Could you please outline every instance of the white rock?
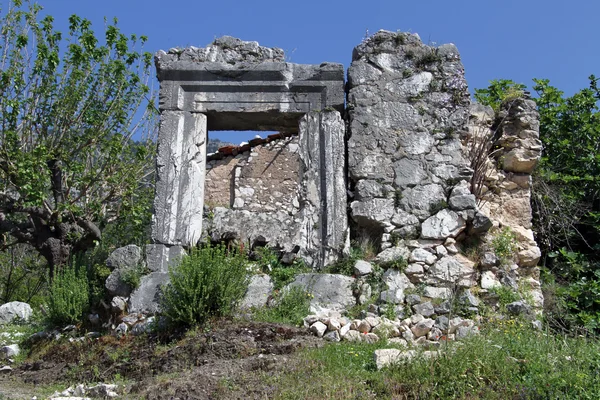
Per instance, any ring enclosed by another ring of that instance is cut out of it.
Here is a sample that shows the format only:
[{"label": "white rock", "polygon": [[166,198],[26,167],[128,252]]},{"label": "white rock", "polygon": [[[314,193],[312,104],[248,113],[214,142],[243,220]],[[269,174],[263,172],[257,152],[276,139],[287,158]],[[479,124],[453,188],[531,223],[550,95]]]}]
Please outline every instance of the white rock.
[{"label": "white rock", "polygon": [[330,318],[327,324],[329,332],[330,331],[337,331],[341,328],[341,324],[338,320],[334,318]]},{"label": "white rock", "polygon": [[430,252],[421,248],[415,248],[411,253],[409,260],[411,262],[421,262],[426,264],[431,265],[437,260],[437,257]]},{"label": "white rock", "polygon": [[5,358],[15,357],[19,355],[20,351],[19,345],[17,344],[13,344],[11,345],[5,346],[1,348],[0,349],[0,354]]},{"label": "white rock", "polygon": [[414,325],[424,320],[425,318],[420,314],[414,314],[410,317],[411,323],[411,325]]},{"label": "white rock", "polygon": [[30,305],[26,303],[22,302],[15,301],[13,302],[6,303],[0,306],[0,325],[7,324],[14,322],[17,320],[28,321],[32,314],[32,309]]},{"label": "white rock", "polygon": [[469,261],[469,263],[465,262],[466,258],[462,257],[455,257],[447,256],[437,261],[428,271],[428,283],[434,284],[438,283],[448,283],[457,284],[462,287],[470,287],[476,284],[475,280],[473,279],[475,275],[474,264]]},{"label": "white rock", "polygon": [[339,333],[341,338],[345,338],[346,334],[350,331],[351,324],[349,323],[340,328]]},{"label": "white rock", "polygon": [[375,350],[374,357],[377,367],[377,369],[381,369],[402,361],[406,360],[410,360],[416,356],[416,351],[413,350],[403,351],[396,349],[379,349]]},{"label": "white rock", "polygon": [[316,315],[309,315],[303,319],[305,328],[308,328],[313,324],[319,320],[319,317]]},{"label": "white rock", "polygon": [[340,335],[338,331],[333,331],[326,333],[322,338],[328,341],[337,342],[341,341],[341,339]]},{"label": "white rock", "polygon": [[379,336],[374,333],[368,333],[364,335],[363,340],[364,342],[369,343],[377,343],[375,342],[379,341]]},{"label": "white rock", "polygon": [[426,335],[430,332],[433,327],[435,323],[435,321],[431,319],[425,319],[412,327],[411,330],[414,335],[414,336],[418,338]]},{"label": "white rock", "polygon": [[496,288],[501,286],[501,284],[492,271],[484,271],[481,275],[481,280],[480,285],[482,289],[491,289]]},{"label": "white rock", "polygon": [[447,255],[448,255],[448,251],[445,246],[441,245],[437,246],[436,245],[435,251],[436,249],[436,253],[439,257],[443,257]]},{"label": "white rock", "polygon": [[381,318],[379,317],[366,317],[365,320],[371,327],[371,329],[375,327],[381,323]]},{"label": "white rock", "polygon": [[448,237],[455,237],[466,228],[466,221],[455,212],[447,209],[443,209],[433,216],[424,221],[421,227],[421,237],[425,239],[444,239]]},{"label": "white rock", "polygon": [[319,337],[323,337],[323,336],[327,329],[327,325],[319,321],[318,321],[311,325],[310,330],[312,333]]},{"label": "white rock", "polygon": [[452,293],[451,289],[447,288],[440,287],[426,286],[423,290],[423,296],[426,297],[434,299],[447,299],[451,297]]},{"label": "white rock", "polygon": [[359,332],[355,330],[349,330],[345,336],[344,335],[344,340],[351,342],[361,342],[363,339],[364,334],[362,334]]},{"label": "white rock", "polygon": [[367,321],[363,320],[362,320],[357,327],[357,330],[361,333],[366,333],[370,332],[371,328],[371,326]]},{"label": "white rock", "polygon": [[354,266],[354,274],[357,276],[363,276],[372,273],[372,264],[366,261],[362,260],[357,260]]}]

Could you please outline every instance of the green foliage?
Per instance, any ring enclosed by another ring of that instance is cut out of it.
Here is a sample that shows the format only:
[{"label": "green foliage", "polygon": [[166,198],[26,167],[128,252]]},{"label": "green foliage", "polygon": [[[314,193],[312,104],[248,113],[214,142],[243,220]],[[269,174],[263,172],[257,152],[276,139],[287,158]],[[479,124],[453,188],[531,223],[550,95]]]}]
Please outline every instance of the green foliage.
[{"label": "green foliage", "polygon": [[430,205],[429,211],[432,215],[436,214],[440,211],[449,207],[447,202],[445,200],[441,200],[437,202]]},{"label": "green foliage", "polygon": [[309,314],[309,310],[311,295],[301,288],[294,285],[290,290],[283,292],[279,292],[274,300],[276,306],[270,307],[265,307],[255,310],[253,314],[253,319],[257,321],[289,324],[299,326],[303,324],[303,318]]},{"label": "green foliage", "polygon": [[432,48],[426,50],[414,58],[414,65],[417,70],[423,70],[432,64],[438,63],[442,61],[442,58],[437,48]]},{"label": "green foliage", "polygon": [[[114,21],[106,23],[103,38],[96,37],[89,20],[74,15],[69,18],[69,28],[65,35],[55,30],[52,16],[40,16],[41,6],[14,0],[3,15],[0,34],[0,54],[3,60],[0,79],[0,211],[4,216],[0,231],[13,241],[31,244],[47,259],[50,268],[68,262],[71,250],[82,251],[91,247],[99,238],[99,231],[114,221],[120,221],[118,232],[127,235],[141,232],[148,220],[141,197],[147,196],[149,179],[155,150],[148,134],[155,131],[153,104],[147,84],[152,56],[140,49],[147,40],[144,36],[124,35]],[[142,138],[141,142],[133,143],[133,136]],[[147,113],[137,111],[147,108]]]},{"label": "green foliage", "polygon": [[600,330],[600,266],[584,254],[562,248],[558,251],[550,253],[549,257],[554,270],[545,269],[544,279],[545,287],[545,310],[548,320],[552,323],[553,327],[564,330],[572,330],[582,326],[585,331],[591,332]]},{"label": "green foliage", "polygon": [[0,304],[13,301],[20,301],[28,303],[35,308],[43,303],[45,294],[47,289],[47,273],[45,260],[37,254],[34,249],[26,245],[16,245],[0,252]]},{"label": "green foliage", "polygon": [[87,271],[88,280],[90,291],[90,304],[92,307],[100,303],[100,301],[104,299],[106,292],[105,282],[109,275],[110,275],[111,271],[104,263],[98,263],[94,264],[91,264]]},{"label": "green foliage", "polygon": [[512,80],[500,79],[498,80],[492,80],[488,88],[480,89],[475,89],[475,93],[474,96],[477,102],[484,105],[491,106],[496,111],[499,109],[501,104],[505,102],[509,102],[523,96],[526,85],[516,83]]},{"label": "green foliage", "polygon": [[[589,329],[597,329],[600,325],[599,307],[596,298],[600,284],[600,125],[598,77],[591,75],[589,86],[568,97],[563,92],[552,86],[547,79],[534,79],[533,88],[538,95],[535,99],[540,116],[540,138],[545,148],[539,167],[533,177],[532,207],[534,212],[534,228],[536,240],[542,250],[547,296],[553,300],[545,303],[553,305],[546,310],[561,329],[570,329],[582,324]],[[496,107],[515,90],[524,90],[523,86],[507,80],[493,81],[487,89],[476,90],[476,100]]]},{"label": "green foliage", "polygon": [[51,322],[57,325],[76,323],[80,321],[84,313],[88,310],[89,304],[89,288],[85,268],[72,263],[65,266],[56,272],[53,280],[50,285],[47,305],[48,309],[48,317]]},{"label": "green foliage", "polygon": [[293,265],[285,265],[280,262],[278,254],[270,247],[258,247],[255,251],[258,257],[259,269],[270,276],[276,291],[282,288],[286,285],[292,282],[299,273],[308,272],[309,270],[301,259],[294,260]]},{"label": "green foliage", "polygon": [[498,297],[498,301],[501,311],[504,312],[506,311],[506,305],[522,299],[518,292],[507,286],[501,285],[502,286],[497,286],[490,289],[489,290],[491,293]]},{"label": "green foliage", "polygon": [[564,312],[568,312],[571,316],[554,316],[564,324],[571,326],[580,325],[592,330],[600,329],[600,304],[598,300],[600,293],[600,210],[600,114],[598,106],[600,91],[597,84],[598,79],[591,75],[589,88],[583,89],[569,97],[550,85],[548,80],[535,79],[534,89],[540,97],[536,100],[540,114],[540,136],[545,149],[534,183],[533,205],[535,218],[534,222],[540,247],[546,255],[545,264],[554,275],[559,286],[556,291],[557,303]]},{"label": "green foliage", "polygon": [[163,301],[162,305],[164,312],[172,321],[191,326],[196,325],[203,325],[211,317],[230,316],[247,291],[249,263],[245,255],[238,250],[227,250],[223,245],[218,246],[209,246],[198,249],[192,249],[188,255],[184,256],[179,264],[169,269],[170,283],[163,287]]},{"label": "green foliage", "polygon": [[499,320],[482,327],[482,334],[468,338],[463,341],[442,346],[437,357],[424,357],[417,348],[417,355],[413,360],[401,362],[392,367],[376,370],[372,352],[381,348],[394,348],[393,344],[382,341],[374,344],[345,342],[330,344],[318,349],[308,349],[300,354],[300,360],[282,373],[276,374],[270,371],[261,375],[261,383],[270,388],[273,398],[317,398],[438,399],[595,399],[600,391],[600,345],[599,341],[580,338],[572,338],[534,331],[525,324],[514,320]]},{"label": "green foliage", "polygon": [[143,264],[139,264],[134,267],[123,269],[120,274],[121,280],[134,290],[139,287],[142,277],[148,273],[149,271]]},{"label": "green foliage", "polygon": [[518,249],[516,235],[509,227],[504,227],[493,237],[491,245],[494,252],[500,261],[501,265],[505,266],[511,262],[514,258]]}]

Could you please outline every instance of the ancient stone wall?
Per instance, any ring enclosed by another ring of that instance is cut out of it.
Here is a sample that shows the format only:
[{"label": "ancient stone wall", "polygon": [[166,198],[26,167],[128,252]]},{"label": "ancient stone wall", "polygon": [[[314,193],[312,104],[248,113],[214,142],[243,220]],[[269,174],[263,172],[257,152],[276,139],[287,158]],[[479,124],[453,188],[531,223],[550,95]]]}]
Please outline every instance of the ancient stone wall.
[{"label": "ancient stone wall", "polygon": [[[504,102],[497,114],[490,108],[475,104],[471,108],[471,120],[467,130],[463,132],[463,143],[468,159],[476,159],[474,152],[485,150],[486,156],[478,165],[473,165],[474,169],[479,170],[480,179],[474,188],[478,195],[481,210],[492,220],[494,227],[485,235],[481,248],[479,265],[482,272],[481,288],[485,291],[503,284],[529,297],[535,306],[542,308],[543,300],[539,280],[539,269],[537,265],[541,252],[535,241],[532,229],[531,194],[532,179],[531,175],[541,156],[542,146],[539,136],[539,117],[535,102],[525,96]],[[514,245],[513,255],[502,261],[494,252],[494,244],[500,237]],[[487,143],[487,147],[483,148],[480,143]]]},{"label": "ancient stone wall", "polygon": [[[423,284],[428,297],[448,297],[454,290],[476,286],[479,276],[475,262],[458,253],[457,242],[463,241],[468,232],[478,234],[490,227],[489,220],[478,210],[475,197],[468,189],[472,171],[463,155],[460,133],[468,122],[470,99],[458,50],[454,45],[431,47],[423,44],[417,35],[381,31],[355,48],[349,73],[348,98],[349,112],[348,171],[353,197],[350,204],[354,235],[368,235],[384,251],[377,257],[383,261],[401,257],[409,264],[398,280],[406,282],[395,286],[406,288],[411,284]],[[394,294],[384,293],[390,302],[401,303],[404,297],[395,289]]]},{"label": "ancient stone wall", "polygon": [[260,212],[268,212],[282,210],[293,216],[299,209],[300,160],[299,155],[298,136],[294,135],[254,147],[240,154],[208,161],[205,182],[205,204],[208,208],[221,207]]},{"label": "ancient stone wall", "polygon": [[[419,302],[458,295],[474,308],[478,303],[475,291],[487,298],[500,283],[520,290],[524,284],[538,306],[542,302],[536,265],[540,255],[531,230],[530,175],[540,156],[539,124],[534,102],[524,97],[505,104],[498,114],[480,106],[472,106],[458,49],[451,43],[437,47],[425,45],[416,34],[380,31],[355,47],[346,85],[341,64],[301,65],[284,62],[284,52],[226,36],[205,48],[174,49],[156,54],[160,91],[161,123],[157,164],[157,189],[151,244],[147,249],[148,267],[152,270],[130,300],[131,310],[152,311],[157,286],[165,281],[168,264],[203,237],[214,241],[237,240],[250,246],[267,245],[280,249],[286,261],[299,257],[318,270],[340,259],[349,246],[349,236],[361,243],[369,242],[378,253],[374,261],[385,269],[379,301],[402,309],[407,303],[407,290],[419,290]],[[275,140],[257,140],[232,151],[206,157],[205,144],[208,130],[275,130],[283,133]],[[514,258],[500,260],[494,249],[498,236],[515,243]],[[359,304],[371,296],[372,288],[360,277],[354,294]],[[477,154],[477,142],[485,145]]]}]

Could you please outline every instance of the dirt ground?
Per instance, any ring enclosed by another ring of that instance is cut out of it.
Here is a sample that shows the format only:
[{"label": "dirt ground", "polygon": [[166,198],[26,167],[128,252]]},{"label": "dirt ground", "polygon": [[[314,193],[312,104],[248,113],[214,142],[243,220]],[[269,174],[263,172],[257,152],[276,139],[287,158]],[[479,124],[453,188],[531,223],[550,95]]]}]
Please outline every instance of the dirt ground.
[{"label": "dirt ground", "polygon": [[[31,399],[34,394],[41,398],[42,388],[48,391],[48,387],[65,388],[71,384],[101,382],[124,382],[123,398],[166,399],[230,399],[234,398],[253,399],[272,398],[269,388],[260,384],[260,373],[275,373],[288,367],[294,360],[296,351],[306,347],[322,346],[322,341],[309,334],[306,329],[267,323],[222,321],[214,324],[210,330],[160,335],[115,337],[109,336],[73,342],[68,340],[39,342],[33,345],[26,361],[15,367],[12,372],[0,376],[0,399]],[[241,380],[245,383],[242,387],[235,383]]]}]

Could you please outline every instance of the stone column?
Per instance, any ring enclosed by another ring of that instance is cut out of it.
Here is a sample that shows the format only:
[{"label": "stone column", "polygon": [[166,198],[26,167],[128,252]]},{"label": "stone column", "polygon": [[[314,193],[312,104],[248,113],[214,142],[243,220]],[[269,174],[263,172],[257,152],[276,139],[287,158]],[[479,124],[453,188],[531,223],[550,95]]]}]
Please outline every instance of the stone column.
[{"label": "stone column", "polygon": [[154,202],[154,211],[151,236],[153,243],[146,247],[147,266],[152,272],[142,278],[139,288],[132,293],[129,303],[130,312],[153,313],[159,311],[159,288],[168,281],[168,268],[184,254],[184,247],[196,245],[201,236],[204,199],[204,183],[206,168],[207,117],[203,114],[180,111],[162,110],[158,142],[156,192]]},{"label": "stone column", "polygon": [[345,127],[339,112],[335,111],[309,112],[300,121],[300,138],[301,158],[304,164],[304,170],[302,176],[303,193],[307,216],[305,220],[309,241],[307,250],[317,256],[314,265],[323,267],[339,259],[339,256],[349,248],[349,238],[347,214],[347,201],[345,175],[345,162],[344,143]]},{"label": "stone column", "polygon": [[194,246],[199,240],[202,232],[202,222],[204,195],[207,125],[207,120],[204,114],[181,111],[162,111],[158,143],[156,192],[152,225],[152,239],[154,243],[169,245]]}]

